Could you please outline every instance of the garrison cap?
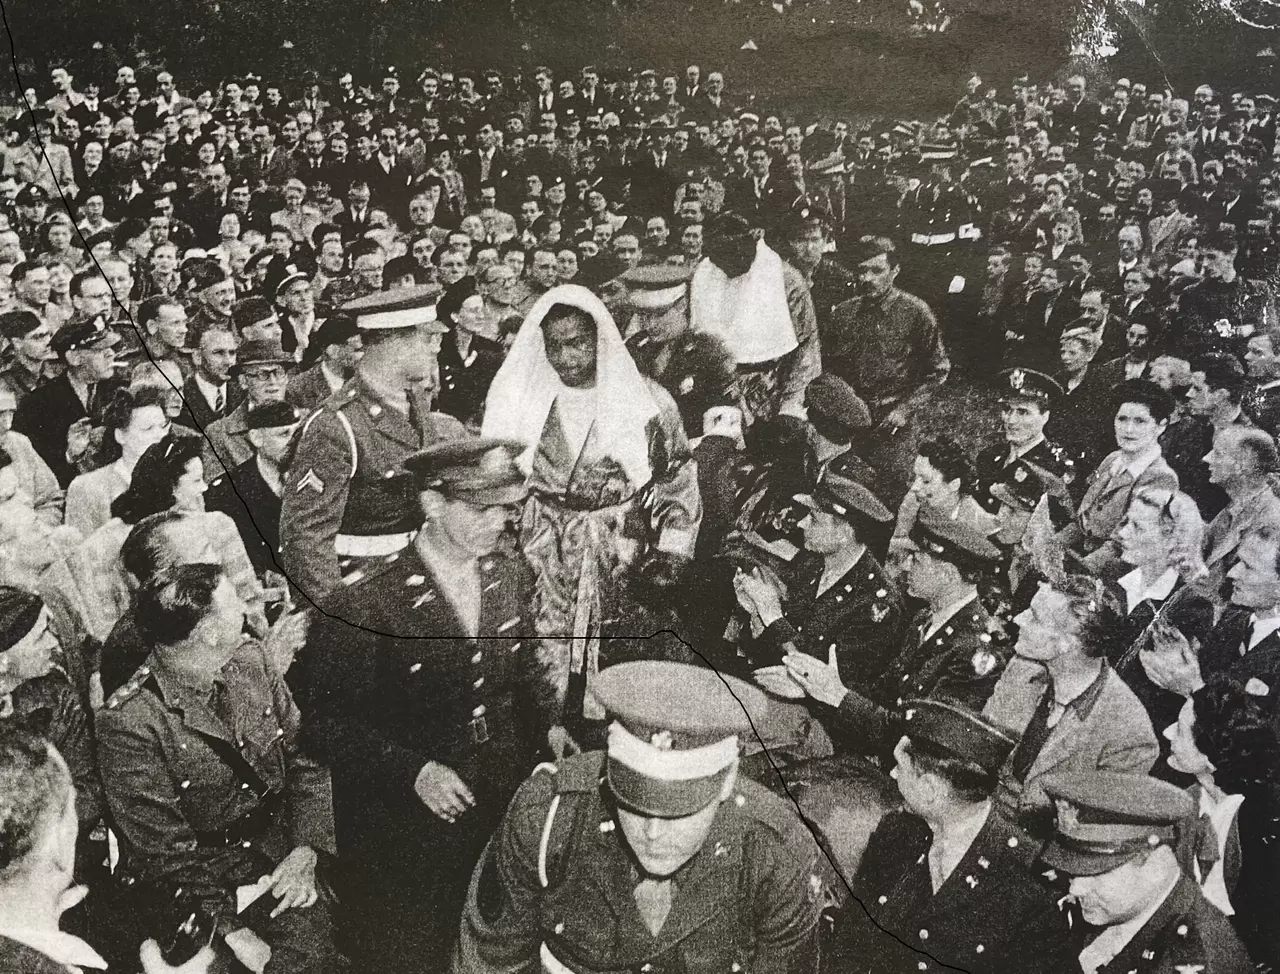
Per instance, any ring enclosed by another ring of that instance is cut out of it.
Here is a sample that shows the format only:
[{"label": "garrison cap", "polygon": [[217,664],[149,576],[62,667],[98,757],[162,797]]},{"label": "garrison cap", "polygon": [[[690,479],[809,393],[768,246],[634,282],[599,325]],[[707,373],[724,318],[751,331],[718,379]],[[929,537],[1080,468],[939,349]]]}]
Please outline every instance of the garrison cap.
[{"label": "garrison cap", "polygon": [[517,504],[528,496],[527,477],[515,461],[525,448],[517,442],[492,438],[466,437],[442,442],[412,454],[404,462],[405,469],[419,482],[420,488],[436,491],[451,499],[464,501],[482,507]]},{"label": "garrison cap", "polygon": [[1182,824],[1193,818],[1195,809],[1191,796],[1176,786],[1145,775],[1103,771],[1079,771],[1046,775],[1041,783],[1057,810],[1056,833],[1042,855],[1046,863],[1071,875],[1098,875],[1112,870],[1162,845],[1176,845]]},{"label": "garrison cap", "polygon": [[851,433],[869,429],[872,424],[871,414],[866,403],[847,382],[833,374],[824,372],[810,382],[806,390],[804,404],[810,416],[816,415]]},{"label": "garrison cap", "polygon": [[933,699],[914,699],[904,703],[904,734],[909,738],[934,745],[994,776],[998,773],[1019,740],[1014,732],[957,703]]},{"label": "garrison cap", "polygon": [[403,329],[419,326],[428,326],[428,330],[435,333],[445,333],[448,329],[438,321],[436,314],[436,304],[444,289],[432,283],[380,292],[352,301],[342,306],[342,311],[355,317],[359,331],[373,331]]},{"label": "garrison cap", "polygon": [[999,549],[971,525],[961,519],[953,519],[923,507],[909,533],[910,540],[920,551],[961,567],[989,570],[995,566],[1000,555]]},{"label": "garrison cap", "polygon": [[715,800],[739,756],[739,736],[752,733],[768,710],[767,698],[760,690],[740,680],[709,669],[668,661],[642,661],[619,664],[601,671],[591,690],[609,716],[606,778],[613,796],[625,807],[647,816],[673,818],[689,816],[705,808]]},{"label": "garrison cap", "polygon": [[69,322],[57,331],[52,340],[52,347],[61,356],[73,351],[98,350],[114,347],[120,340],[120,336],[109,325],[105,315],[99,314],[90,318]]},{"label": "garrison cap", "polygon": [[1007,388],[1001,398],[1005,401],[1020,399],[1035,401],[1044,407],[1051,409],[1063,392],[1061,385],[1049,375],[1038,371],[1021,368],[1014,368],[1000,373]]},{"label": "garrison cap", "polygon": [[796,500],[813,510],[823,510],[856,525],[860,516],[881,523],[886,523],[892,519],[893,515],[870,489],[854,480],[828,473],[809,494],[794,495]]},{"label": "garrison cap", "polygon": [[41,598],[33,593],[13,586],[0,586],[0,653],[7,651],[29,634],[36,624],[45,606]]}]

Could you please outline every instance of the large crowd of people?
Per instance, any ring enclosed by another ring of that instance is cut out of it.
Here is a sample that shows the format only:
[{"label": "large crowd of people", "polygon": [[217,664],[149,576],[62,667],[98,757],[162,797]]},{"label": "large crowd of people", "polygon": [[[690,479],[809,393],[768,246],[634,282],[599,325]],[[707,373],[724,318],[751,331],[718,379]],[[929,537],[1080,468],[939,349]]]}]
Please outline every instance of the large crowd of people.
[{"label": "large crowd of people", "polygon": [[7,125],[0,175],[0,971],[133,970],[499,974],[510,972],[1161,972],[1280,971],[1280,330],[1272,283],[1280,264],[1275,95],[1199,87],[1190,99],[1142,82],[1017,77],[1010,88],[972,77],[952,110],[938,119],[811,123],[781,106],[743,109],[720,71],[386,70],[289,83],[251,75],[206,87],[164,69],[82,77],[65,64]]}]

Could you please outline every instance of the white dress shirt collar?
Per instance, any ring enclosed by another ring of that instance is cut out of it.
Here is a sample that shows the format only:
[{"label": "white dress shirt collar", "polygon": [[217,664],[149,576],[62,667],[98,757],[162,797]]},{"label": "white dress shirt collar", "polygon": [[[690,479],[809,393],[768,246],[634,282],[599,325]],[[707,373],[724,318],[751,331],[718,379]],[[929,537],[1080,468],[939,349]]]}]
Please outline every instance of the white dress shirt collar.
[{"label": "white dress shirt collar", "polygon": [[1117,582],[1126,593],[1127,605],[1126,614],[1131,613],[1142,601],[1147,600],[1162,602],[1170,596],[1179,579],[1176,569],[1170,567],[1157,579],[1144,587],[1141,570],[1137,568],[1120,578]]}]

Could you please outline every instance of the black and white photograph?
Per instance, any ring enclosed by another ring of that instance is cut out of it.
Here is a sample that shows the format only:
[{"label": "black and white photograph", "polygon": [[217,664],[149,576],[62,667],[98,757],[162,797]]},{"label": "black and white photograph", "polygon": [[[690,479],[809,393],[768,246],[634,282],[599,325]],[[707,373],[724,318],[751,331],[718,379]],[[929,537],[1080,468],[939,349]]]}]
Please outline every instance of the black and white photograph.
[{"label": "black and white photograph", "polygon": [[0,974],[1280,974],[1280,0],[0,0]]}]

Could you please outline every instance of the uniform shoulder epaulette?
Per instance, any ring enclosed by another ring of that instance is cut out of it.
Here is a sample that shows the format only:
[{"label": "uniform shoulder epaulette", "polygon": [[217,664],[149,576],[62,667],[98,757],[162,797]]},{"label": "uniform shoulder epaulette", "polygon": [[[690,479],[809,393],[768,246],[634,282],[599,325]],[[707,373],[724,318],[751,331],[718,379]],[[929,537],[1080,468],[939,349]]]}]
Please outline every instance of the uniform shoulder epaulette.
[{"label": "uniform shoulder epaulette", "polygon": [[604,762],[605,756],[603,752],[588,752],[569,757],[559,763],[556,774],[556,791],[561,794],[576,792],[593,792],[599,788],[600,780],[604,772]]},{"label": "uniform shoulder epaulette", "polygon": [[119,709],[122,705],[135,696],[150,677],[151,673],[150,667],[144,664],[121,686],[117,689],[105,703],[105,707],[110,710]]}]

